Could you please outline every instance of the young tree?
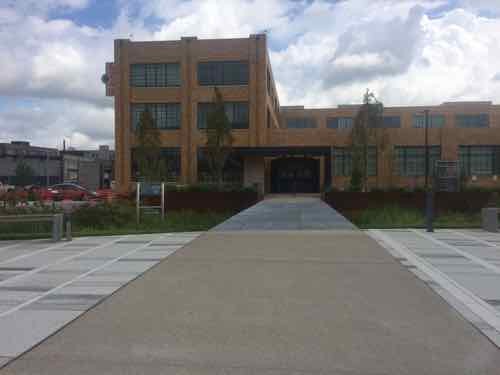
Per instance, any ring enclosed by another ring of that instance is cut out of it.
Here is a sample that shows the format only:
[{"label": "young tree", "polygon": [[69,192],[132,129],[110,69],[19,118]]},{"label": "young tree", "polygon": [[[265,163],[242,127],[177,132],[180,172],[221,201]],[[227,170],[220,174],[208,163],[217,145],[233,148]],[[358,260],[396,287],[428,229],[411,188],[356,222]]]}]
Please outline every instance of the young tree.
[{"label": "young tree", "polygon": [[33,182],[35,171],[23,160],[22,160],[17,163],[15,171],[15,177],[14,181],[16,186],[24,186],[32,184]]},{"label": "young tree", "polygon": [[220,90],[215,86],[215,101],[213,110],[208,114],[206,130],[207,139],[206,144],[208,162],[212,176],[217,183],[218,187],[221,187],[223,180],[223,170],[227,160],[231,152],[231,147],[233,140],[231,132],[231,125],[225,111],[224,102]]},{"label": "young tree", "polygon": [[382,103],[378,101],[373,93],[367,90],[363,99],[363,103],[359,109],[354,121],[353,127],[351,133],[352,173],[351,179],[359,179],[355,174],[359,174],[361,181],[361,190],[365,192],[367,188],[368,162],[368,150],[371,144],[376,142],[377,129],[382,128],[382,119],[383,107]]},{"label": "young tree", "polygon": [[165,161],[161,156],[161,152],[160,133],[156,126],[153,118],[150,112],[147,109],[141,114],[139,124],[136,130],[137,144],[135,151],[135,156],[138,169],[139,177],[143,178],[145,182],[155,182],[164,181],[166,174],[166,166]]}]

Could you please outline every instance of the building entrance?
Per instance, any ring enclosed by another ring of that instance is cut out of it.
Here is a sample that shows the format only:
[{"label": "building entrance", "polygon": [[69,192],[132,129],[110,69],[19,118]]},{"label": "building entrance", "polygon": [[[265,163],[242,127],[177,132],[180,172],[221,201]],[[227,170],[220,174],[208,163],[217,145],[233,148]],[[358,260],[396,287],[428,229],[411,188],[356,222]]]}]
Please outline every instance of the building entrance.
[{"label": "building entrance", "polygon": [[271,193],[319,193],[319,160],[312,158],[283,157],[271,161]]}]

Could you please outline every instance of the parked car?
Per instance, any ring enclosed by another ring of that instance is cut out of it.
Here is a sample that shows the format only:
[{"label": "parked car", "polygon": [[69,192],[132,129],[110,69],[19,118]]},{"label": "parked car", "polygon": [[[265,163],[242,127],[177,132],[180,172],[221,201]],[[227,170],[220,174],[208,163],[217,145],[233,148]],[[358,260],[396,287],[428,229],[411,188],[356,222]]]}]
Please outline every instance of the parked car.
[{"label": "parked car", "polygon": [[7,184],[0,182],[0,193],[4,193],[15,190],[15,186]]},{"label": "parked car", "polygon": [[[76,201],[87,200],[97,198],[97,194],[79,185],[72,183],[61,183],[49,187],[46,192],[49,198],[51,198],[54,200],[71,200]],[[42,198],[44,194],[42,191]]]}]

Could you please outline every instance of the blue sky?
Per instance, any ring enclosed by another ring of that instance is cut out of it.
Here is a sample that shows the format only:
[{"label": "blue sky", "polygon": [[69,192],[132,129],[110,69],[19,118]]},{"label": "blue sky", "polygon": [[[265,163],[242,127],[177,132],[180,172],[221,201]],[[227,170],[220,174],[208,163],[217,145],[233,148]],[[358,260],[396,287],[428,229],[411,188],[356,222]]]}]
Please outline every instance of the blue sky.
[{"label": "blue sky", "polygon": [[104,71],[104,63],[113,59],[113,39],[131,37],[135,40],[161,40],[176,39],[186,35],[195,35],[201,38],[239,37],[267,30],[271,59],[281,105],[302,104],[313,107],[323,107],[359,102],[366,88],[371,88],[385,105],[439,104],[445,101],[470,100],[490,100],[498,103],[500,90],[500,0],[349,0],[341,1],[307,0],[1,0],[0,5],[0,60],[3,64],[0,79],[0,142],[27,138],[35,144],[61,146],[63,138],[75,147],[91,147],[106,143],[112,145],[114,121],[113,99],[105,97],[100,77]]}]

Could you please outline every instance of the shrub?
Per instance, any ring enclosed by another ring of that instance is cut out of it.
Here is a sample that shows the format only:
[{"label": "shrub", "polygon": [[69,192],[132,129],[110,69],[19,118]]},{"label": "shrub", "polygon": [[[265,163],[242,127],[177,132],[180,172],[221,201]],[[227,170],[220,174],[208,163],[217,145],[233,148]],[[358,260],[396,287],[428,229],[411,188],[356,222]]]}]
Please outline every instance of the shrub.
[{"label": "shrub", "polygon": [[135,209],[132,205],[124,204],[115,204],[103,204],[83,207],[75,211],[72,215],[72,220],[75,226],[84,227],[100,228],[113,227],[118,227],[129,224],[135,220]]}]

